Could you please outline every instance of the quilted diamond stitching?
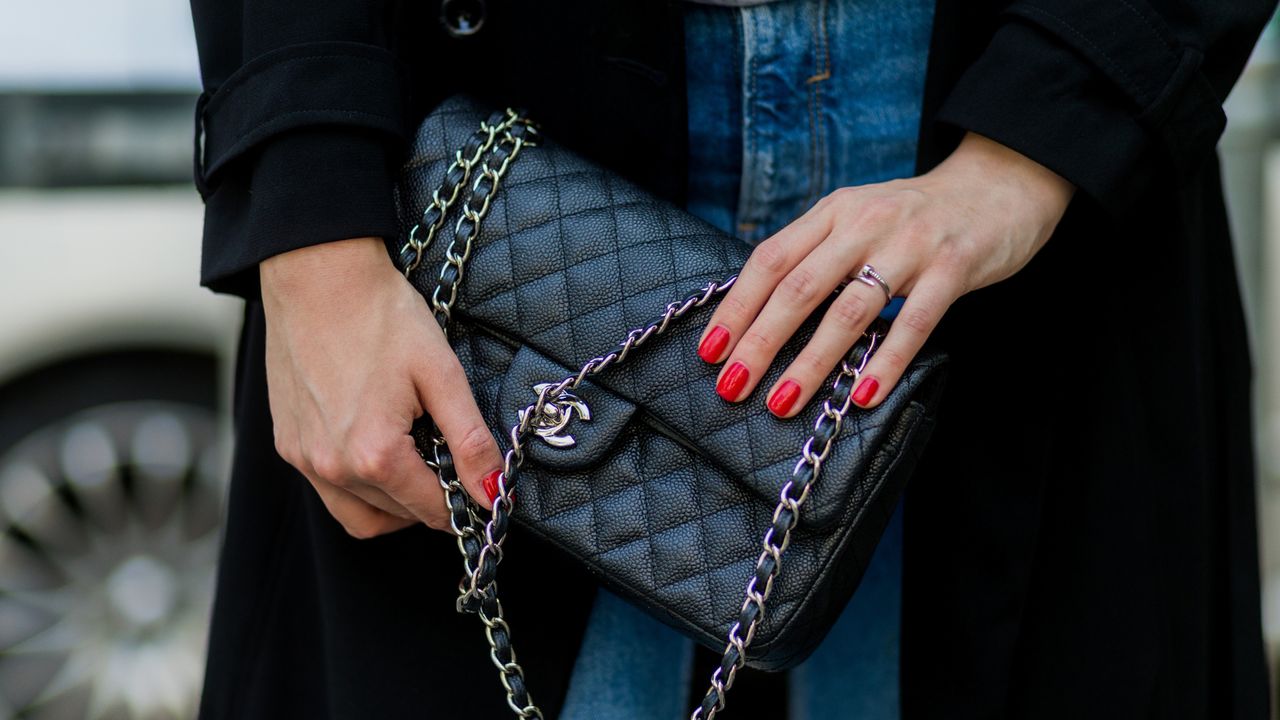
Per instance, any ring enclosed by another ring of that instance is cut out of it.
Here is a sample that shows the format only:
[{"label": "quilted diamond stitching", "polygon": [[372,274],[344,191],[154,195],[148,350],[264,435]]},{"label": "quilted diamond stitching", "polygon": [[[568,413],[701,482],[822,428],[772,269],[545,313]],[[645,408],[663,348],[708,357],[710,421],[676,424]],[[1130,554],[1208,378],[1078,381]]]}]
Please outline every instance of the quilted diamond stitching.
[{"label": "quilted diamond stitching", "polygon": [[[666,601],[673,618],[705,642],[724,632],[734,618],[779,486],[790,473],[809,422],[780,423],[756,400],[730,407],[713,398],[714,368],[702,366],[693,354],[699,327],[710,311],[699,310],[689,322],[650,342],[643,355],[599,378],[597,384],[642,408],[615,446],[618,457],[590,470],[569,471],[527,464],[516,520],[582,557],[625,593]],[[517,339],[572,371],[587,357],[609,349],[631,326],[640,325],[708,279],[722,279],[746,257],[744,249],[615,176],[548,144],[522,155],[514,165],[482,232],[459,306],[458,318],[479,324],[476,332],[453,332],[455,347],[502,447],[511,409],[500,407],[498,389],[515,353],[509,346],[484,334],[483,327]],[[834,562],[855,575],[874,542],[855,542],[842,560],[831,556],[851,527],[822,531],[802,525],[798,527],[757,640],[780,662],[791,662],[810,640],[781,643],[774,634],[802,604],[821,603],[824,591],[804,582]],[[884,437],[896,427],[893,410],[875,414],[856,414],[849,417],[809,507],[835,518],[854,518],[887,483],[869,437]],[[460,145],[483,114],[465,103],[450,103],[423,124],[396,197],[405,228],[418,216],[431,186],[451,160],[446,149]],[[621,521],[615,510],[638,490],[649,533],[633,540],[603,530]],[[688,443],[717,460],[713,467],[691,450],[643,424],[646,413],[655,413]],[[446,242],[441,241],[410,280],[429,293]],[[688,549],[676,565],[694,559],[689,572],[666,573],[654,560],[672,548]],[[701,589],[698,607],[671,607],[677,586],[691,582]],[[901,385],[918,385],[936,363],[913,366]],[[592,277],[612,278],[613,292],[586,292]],[[599,230],[595,245],[569,233],[568,225]],[[672,510],[669,501],[697,506],[692,518]],[[884,508],[873,505],[869,520],[880,521]],[[673,540],[660,551],[654,545],[657,537]]]}]

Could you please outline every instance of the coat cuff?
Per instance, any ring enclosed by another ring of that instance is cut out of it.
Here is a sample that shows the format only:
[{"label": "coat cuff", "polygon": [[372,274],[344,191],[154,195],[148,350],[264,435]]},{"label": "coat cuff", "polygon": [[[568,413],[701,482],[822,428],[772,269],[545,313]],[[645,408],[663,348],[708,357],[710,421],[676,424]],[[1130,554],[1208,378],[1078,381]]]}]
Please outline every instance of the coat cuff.
[{"label": "coat cuff", "polygon": [[257,263],[274,255],[317,243],[363,236],[394,236],[397,230],[392,187],[406,137],[399,72],[394,55],[384,48],[356,42],[328,41],[294,45],[267,52],[246,63],[211,92],[202,93],[196,108],[194,179],[206,204],[201,282],[214,290],[252,297],[258,294]]},{"label": "coat cuff", "polygon": [[1202,57],[1197,49],[1180,46],[1158,28],[1159,19],[1137,10],[1131,3],[1089,2],[1069,4],[1070,13],[1056,9],[1062,4],[1028,0],[1011,4],[985,52],[964,73],[938,112],[937,120],[994,139],[1058,173],[1106,209],[1120,215],[1161,173],[1193,172],[1211,153],[1226,124],[1220,101],[1200,71]]},{"label": "coat cuff", "polygon": [[221,169],[262,142],[292,129],[320,125],[335,125],[380,132],[397,139],[405,135],[399,75],[394,55],[384,48],[355,42],[333,41],[295,45],[268,52],[246,63],[211,93],[203,93],[196,104],[195,177],[202,194],[207,194]]},{"label": "coat cuff", "polygon": [[243,161],[229,166],[206,199],[201,283],[214,290],[253,298],[259,294],[257,265],[264,259],[288,251],[325,242],[360,237],[394,237],[399,233],[393,190],[401,152],[380,133],[322,126],[292,130],[263,144]]},{"label": "coat cuff", "polygon": [[1071,182],[1080,192],[1112,210],[1123,206],[1129,199],[1137,174],[1149,165],[1141,160],[1148,149],[1147,137],[1132,115],[1122,108],[1121,98],[1067,50],[1032,27],[1009,23],[998,30],[986,52],[964,74],[938,112],[936,120],[985,136],[1034,160]]}]

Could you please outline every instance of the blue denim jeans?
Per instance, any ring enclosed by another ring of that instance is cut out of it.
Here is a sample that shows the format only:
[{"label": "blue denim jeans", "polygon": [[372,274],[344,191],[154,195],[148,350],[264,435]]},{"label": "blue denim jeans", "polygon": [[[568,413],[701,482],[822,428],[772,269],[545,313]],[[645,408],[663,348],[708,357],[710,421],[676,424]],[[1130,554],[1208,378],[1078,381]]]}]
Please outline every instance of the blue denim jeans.
[{"label": "blue denim jeans", "polygon": [[[785,0],[744,8],[688,5],[685,16],[689,117],[689,210],[751,244],[764,240],[838,187],[878,182],[914,174],[925,68],[933,13],[933,0]],[[788,674],[790,720],[896,720],[899,716],[899,656],[903,509],[899,505],[857,591],[826,639],[809,659]],[[596,601],[573,673],[561,720],[677,720],[688,715],[692,642],[604,590]]]}]

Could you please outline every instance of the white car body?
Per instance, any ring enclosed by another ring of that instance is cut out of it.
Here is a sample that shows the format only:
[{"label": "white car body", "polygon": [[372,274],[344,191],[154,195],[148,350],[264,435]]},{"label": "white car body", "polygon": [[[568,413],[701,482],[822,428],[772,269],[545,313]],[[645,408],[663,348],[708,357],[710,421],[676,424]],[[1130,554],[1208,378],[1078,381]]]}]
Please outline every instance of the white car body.
[{"label": "white car body", "polygon": [[0,386],[59,360],[128,348],[163,351],[168,349],[209,353],[229,361],[233,354],[242,303],[234,298],[216,295],[198,286],[202,205],[192,187],[135,188],[9,191],[0,193]]}]

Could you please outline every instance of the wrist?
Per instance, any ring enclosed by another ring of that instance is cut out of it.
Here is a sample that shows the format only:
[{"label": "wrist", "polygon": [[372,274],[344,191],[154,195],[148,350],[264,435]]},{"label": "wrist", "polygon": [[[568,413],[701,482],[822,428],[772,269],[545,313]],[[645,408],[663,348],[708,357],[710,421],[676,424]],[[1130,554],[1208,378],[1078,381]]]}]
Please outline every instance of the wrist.
[{"label": "wrist", "polygon": [[1049,234],[1061,218],[1074,195],[1075,186],[1056,173],[1026,156],[989,138],[971,132],[966,134],[958,147],[935,171],[943,175],[956,175],[958,180],[982,188],[993,197],[1002,210],[1012,211],[1012,217],[1023,217],[1039,226],[1043,235]]},{"label": "wrist", "polygon": [[357,278],[383,274],[391,264],[382,239],[374,237],[363,237],[327,242],[296,249],[267,258],[259,263],[259,276],[264,296],[294,293],[319,285],[331,290],[338,285],[348,283]]}]

